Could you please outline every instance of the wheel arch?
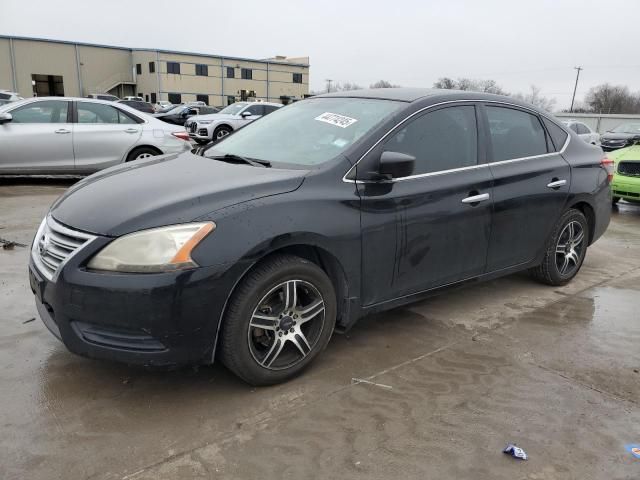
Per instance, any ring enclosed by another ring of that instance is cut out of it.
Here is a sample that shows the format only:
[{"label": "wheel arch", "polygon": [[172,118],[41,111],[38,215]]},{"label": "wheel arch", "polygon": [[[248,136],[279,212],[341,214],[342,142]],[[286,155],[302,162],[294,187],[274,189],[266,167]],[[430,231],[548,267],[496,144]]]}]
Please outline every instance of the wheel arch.
[{"label": "wheel arch", "polygon": [[148,148],[157,152],[157,155],[162,155],[163,153],[157,146],[149,144],[146,144],[142,145],[135,145],[127,151],[124,157],[124,162],[132,161],[130,159],[130,158],[136,151],[141,149],[144,148]]},{"label": "wheel arch", "polygon": [[589,229],[589,245],[593,242],[595,231],[596,224],[595,211],[594,207],[587,200],[583,199],[575,199],[569,206],[569,208],[575,209],[580,211],[586,217]]}]

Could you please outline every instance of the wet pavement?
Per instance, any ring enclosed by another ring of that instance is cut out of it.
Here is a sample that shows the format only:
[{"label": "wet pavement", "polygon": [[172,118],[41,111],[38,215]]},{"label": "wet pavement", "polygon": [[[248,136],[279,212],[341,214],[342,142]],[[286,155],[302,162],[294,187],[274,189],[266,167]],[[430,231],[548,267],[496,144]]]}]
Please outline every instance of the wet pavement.
[{"label": "wet pavement", "polygon": [[[435,298],[364,319],[347,335],[335,335],[326,351],[304,375],[284,385],[255,389],[244,384],[219,365],[168,372],[147,370],[80,358],[66,351],[37,318],[26,272],[28,248],[0,251],[0,479],[201,479],[305,478],[639,479],[640,461],[625,450],[625,445],[640,441],[640,206],[621,204],[606,235],[589,249],[581,274],[569,285],[558,289],[540,285],[521,274],[447,293]],[[70,182],[13,182],[0,186],[0,237],[29,244],[44,213]],[[530,460],[520,462],[500,452],[511,441],[527,451]]]}]

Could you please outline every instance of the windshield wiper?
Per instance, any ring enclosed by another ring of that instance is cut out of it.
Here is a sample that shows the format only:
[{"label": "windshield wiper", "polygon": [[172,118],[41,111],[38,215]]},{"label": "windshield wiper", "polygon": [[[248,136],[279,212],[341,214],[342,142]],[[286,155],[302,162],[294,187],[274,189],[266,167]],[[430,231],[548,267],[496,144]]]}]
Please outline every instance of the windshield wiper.
[{"label": "windshield wiper", "polygon": [[209,158],[224,161],[236,162],[240,161],[257,167],[271,167],[271,162],[265,160],[261,160],[253,159],[246,157],[234,154],[226,154],[219,156],[211,156],[206,158]]}]

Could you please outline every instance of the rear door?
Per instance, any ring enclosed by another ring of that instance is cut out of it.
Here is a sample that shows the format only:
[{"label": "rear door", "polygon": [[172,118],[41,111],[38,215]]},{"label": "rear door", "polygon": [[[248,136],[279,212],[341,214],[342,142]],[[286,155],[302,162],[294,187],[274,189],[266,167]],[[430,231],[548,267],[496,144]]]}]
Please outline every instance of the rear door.
[{"label": "rear door", "polygon": [[13,117],[12,121],[0,125],[0,170],[4,173],[71,173],[74,168],[74,156],[72,140],[72,130],[70,102],[63,100],[45,100],[32,102],[8,111]]},{"label": "rear door", "polygon": [[553,227],[562,213],[570,189],[571,174],[569,165],[557,150],[551,141],[537,113],[520,108],[497,104],[486,104],[484,109],[487,128],[488,160],[494,180],[493,194],[494,208],[487,265],[487,271],[497,271],[529,262],[542,250]]},{"label": "rear door", "polygon": [[76,171],[81,172],[91,172],[120,163],[126,154],[141,136],[142,125],[137,123],[134,117],[110,105],[90,102],[77,101],[75,102],[76,109],[75,122],[73,128],[73,140],[76,164]]},{"label": "rear door", "polygon": [[[485,269],[491,221],[491,173],[483,162],[482,147],[479,141],[476,107],[471,103],[430,110],[402,124],[358,164],[358,178],[363,180],[357,184],[361,202],[363,303],[369,305],[408,295],[482,274]],[[368,173],[376,170],[376,161],[383,151],[401,152],[417,158],[412,176],[386,181],[366,180]]]}]

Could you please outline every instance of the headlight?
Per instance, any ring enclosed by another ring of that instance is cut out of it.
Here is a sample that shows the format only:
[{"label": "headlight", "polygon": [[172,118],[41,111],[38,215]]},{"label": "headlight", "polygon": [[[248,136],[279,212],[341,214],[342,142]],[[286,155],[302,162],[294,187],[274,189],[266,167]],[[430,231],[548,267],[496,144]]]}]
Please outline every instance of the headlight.
[{"label": "headlight", "polygon": [[168,271],[198,266],[191,257],[191,251],[217,226],[212,222],[206,222],[168,226],[145,230],[126,235],[115,240],[106,246],[92,258],[88,265],[89,269],[137,273],[148,273]]},{"label": "headlight", "polygon": [[200,124],[205,125],[210,124],[214,121],[212,120],[198,120],[197,123]]}]

